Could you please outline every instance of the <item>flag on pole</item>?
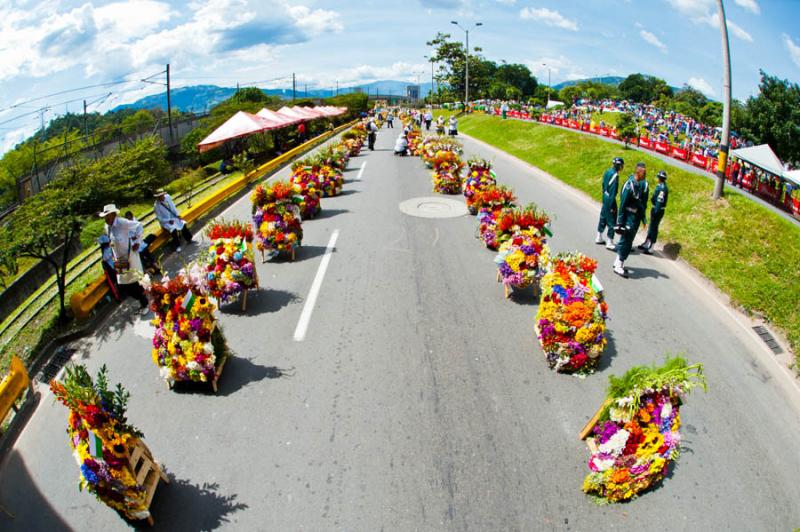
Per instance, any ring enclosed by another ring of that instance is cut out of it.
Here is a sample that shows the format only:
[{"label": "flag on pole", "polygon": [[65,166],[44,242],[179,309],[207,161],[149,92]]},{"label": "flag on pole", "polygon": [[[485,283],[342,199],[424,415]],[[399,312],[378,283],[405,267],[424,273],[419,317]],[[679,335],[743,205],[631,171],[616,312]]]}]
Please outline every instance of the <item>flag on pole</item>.
[{"label": "flag on pole", "polygon": [[550,237],[554,236],[553,235],[552,231],[550,230],[548,225],[544,225],[546,226],[543,226],[542,232],[546,235]]},{"label": "flag on pole", "polygon": [[102,440],[95,432],[90,430],[88,435],[89,453],[92,457],[99,459],[103,459],[102,447]]},{"label": "flag on pole", "polygon": [[187,293],[184,297],[182,303],[182,307],[186,312],[190,312],[193,305],[195,301],[195,296],[190,288]]},{"label": "flag on pole", "polygon": [[593,274],[591,280],[591,285],[593,289],[596,293],[599,293],[603,291],[603,287],[598,278]]}]

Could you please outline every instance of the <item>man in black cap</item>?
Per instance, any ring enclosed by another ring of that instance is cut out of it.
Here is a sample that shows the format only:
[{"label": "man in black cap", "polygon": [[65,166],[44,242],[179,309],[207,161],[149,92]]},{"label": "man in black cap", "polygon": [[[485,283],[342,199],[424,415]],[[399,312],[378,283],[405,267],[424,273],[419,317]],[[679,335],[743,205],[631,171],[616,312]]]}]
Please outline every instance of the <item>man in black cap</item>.
[{"label": "man in black cap", "polygon": [[650,224],[645,242],[637,247],[648,255],[652,254],[652,246],[656,243],[660,222],[663,218],[668,198],[667,176],[666,172],[662,170],[657,175],[658,183],[653,193],[651,201],[652,205],[650,216]]},{"label": "man in black cap", "polygon": [[[612,167],[606,170],[602,178],[602,205],[595,243],[602,245],[605,243],[607,249],[612,250],[616,249],[614,242],[614,228],[617,211],[617,198],[619,178],[619,173],[624,169],[624,160],[619,157],[615,157],[612,162]],[[607,229],[607,240],[603,240],[603,232]]]},{"label": "man in black cap", "polygon": [[641,197],[646,174],[646,164],[640,161],[636,166],[635,173],[629,177],[622,189],[615,231],[621,235],[616,249],[617,257],[613,266],[613,271],[619,275],[628,278],[628,273],[624,266],[624,262],[630,254],[634,239],[644,216]]}]

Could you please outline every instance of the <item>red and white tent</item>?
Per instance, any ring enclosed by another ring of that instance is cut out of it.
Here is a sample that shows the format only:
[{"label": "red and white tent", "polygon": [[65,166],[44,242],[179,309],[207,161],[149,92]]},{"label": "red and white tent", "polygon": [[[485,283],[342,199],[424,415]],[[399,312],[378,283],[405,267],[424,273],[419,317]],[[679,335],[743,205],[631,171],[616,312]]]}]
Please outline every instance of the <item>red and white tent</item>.
[{"label": "red and white tent", "polygon": [[204,152],[220,146],[227,141],[248,136],[253,134],[282,127],[286,125],[267,118],[240,111],[233,116],[210,134],[197,145],[200,152]]},{"label": "red and white tent", "polygon": [[263,108],[257,114],[257,116],[278,122],[280,122],[285,126],[289,126],[298,123],[302,121],[302,119],[282,114],[278,112]]}]

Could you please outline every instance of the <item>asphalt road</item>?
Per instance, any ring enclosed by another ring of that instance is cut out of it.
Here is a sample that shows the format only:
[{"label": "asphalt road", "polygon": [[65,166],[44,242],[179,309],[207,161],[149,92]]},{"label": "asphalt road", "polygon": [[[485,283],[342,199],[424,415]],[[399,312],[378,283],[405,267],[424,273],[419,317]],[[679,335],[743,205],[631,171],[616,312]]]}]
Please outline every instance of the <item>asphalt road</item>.
[{"label": "asphalt road", "polygon": [[[113,381],[122,381],[132,393],[128,418],[144,432],[151,451],[166,467],[173,483],[160,486],[152,509],[157,530],[532,530],[785,530],[800,524],[800,457],[795,450],[800,437],[797,388],[746,329],[680,265],[664,258],[633,255],[627,263],[635,272],[628,281],[611,274],[612,253],[592,243],[599,206],[532,168],[467,138],[465,151],[493,159],[500,182],[512,186],[523,201],[534,201],[553,215],[553,250],[577,249],[600,259],[599,276],[606,288],[612,337],[599,373],[584,379],[551,373],[532,331],[536,302],[524,292],[507,301],[495,277],[494,256],[475,239],[476,218],[424,219],[401,214],[397,204],[412,197],[432,196],[430,175],[418,158],[393,158],[394,129],[379,133],[378,149],[351,160],[343,196],[324,200],[321,218],[304,223],[304,241],[295,263],[280,261],[257,264],[262,287],[242,314],[235,305],[223,309],[221,320],[234,355],[221,378],[219,394],[168,391],[150,358],[149,324],[131,314],[131,302],[112,315],[93,338],[79,343],[77,358],[94,370],[106,363]],[[682,410],[684,451],[673,473],[656,489],[627,504],[597,507],[580,490],[589,454],[577,434],[602,401],[608,375],[660,359],[669,351],[706,364],[709,393],[695,392]],[[0,502],[16,519],[0,513],[0,530],[124,530],[128,527],[113,511],[76,489],[78,474],[65,434],[67,411],[47,393],[0,471]],[[292,339],[332,235],[339,232],[303,341]],[[243,197],[224,216],[248,219],[250,201]]]}]

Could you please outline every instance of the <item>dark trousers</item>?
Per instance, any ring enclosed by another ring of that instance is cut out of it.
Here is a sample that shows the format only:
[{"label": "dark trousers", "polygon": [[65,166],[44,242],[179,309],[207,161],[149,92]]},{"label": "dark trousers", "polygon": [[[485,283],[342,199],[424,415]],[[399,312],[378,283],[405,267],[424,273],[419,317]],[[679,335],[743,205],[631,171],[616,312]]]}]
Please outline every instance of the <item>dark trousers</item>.
[{"label": "dark trousers", "polygon": [[370,150],[374,150],[374,146],[376,141],[376,134],[374,133],[369,133],[368,138],[368,149]]},{"label": "dark trousers", "polygon": [[188,227],[188,224],[184,224],[183,230],[174,229],[171,233],[172,242],[172,246],[175,250],[180,246],[181,242],[181,235],[184,239],[188,243],[192,241],[192,235]]},{"label": "dark trousers", "polygon": [[430,130],[431,122],[431,120],[425,120],[426,130]]},{"label": "dark trousers", "polygon": [[650,224],[648,228],[647,236],[647,240],[649,243],[650,249],[656,243],[657,239],[660,221],[661,221],[664,215],[664,210],[651,209],[651,215]]},{"label": "dark trousers", "polygon": [[387,127],[389,128],[393,128],[393,120],[387,120]]},{"label": "dark trousers", "polygon": [[602,234],[603,232],[607,230],[607,235],[609,239],[614,239],[614,228],[617,211],[616,202],[608,202],[610,203],[603,202],[598,225],[597,231]]},{"label": "dark trousers", "polygon": [[623,219],[625,230],[621,235],[618,243],[616,249],[618,256],[621,261],[625,261],[628,257],[631,251],[633,245],[633,241],[636,236],[641,220],[637,214],[630,213]]},{"label": "dark trousers", "polygon": [[143,288],[137,281],[136,283],[126,284],[120,284],[119,286],[121,294],[126,297],[131,297],[139,301],[140,305],[144,307],[148,306],[148,302]]}]

